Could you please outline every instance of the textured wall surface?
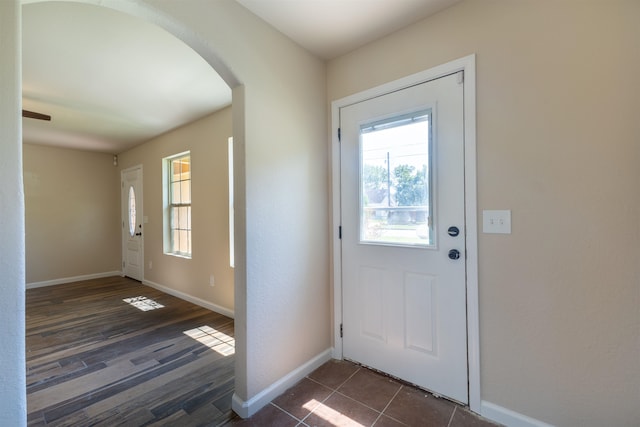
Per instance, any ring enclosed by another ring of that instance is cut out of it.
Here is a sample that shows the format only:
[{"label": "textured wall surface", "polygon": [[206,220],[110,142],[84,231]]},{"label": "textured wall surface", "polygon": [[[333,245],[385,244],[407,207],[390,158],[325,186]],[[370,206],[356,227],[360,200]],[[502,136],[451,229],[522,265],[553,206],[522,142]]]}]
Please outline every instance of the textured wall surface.
[{"label": "textured wall surface", "polygon": [[0,274],[0,342],[2,342],[2,355],[0,359],[0,425],[21,427],[26,424],[25,346],[24,342],[25,326],[25,312],[24,303],[25,285],[24,200],[22,176],[21,105],[20,14],[20,6],[17,0],[0,2],[0,81],[0,183]]}]

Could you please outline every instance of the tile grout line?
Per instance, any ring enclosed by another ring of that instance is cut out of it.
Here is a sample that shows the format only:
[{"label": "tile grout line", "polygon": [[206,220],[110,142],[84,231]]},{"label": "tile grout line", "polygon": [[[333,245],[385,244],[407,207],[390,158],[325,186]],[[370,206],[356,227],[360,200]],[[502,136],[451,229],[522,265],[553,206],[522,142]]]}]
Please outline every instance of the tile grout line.
[{"label": "tile grout line", "polygon": [[388,408],[392,402],[400,392],[404,386],[404,385],[400,384],[400,386],[396,392],[392,397],[387,404],[379,414],[378,418],[376,419],[372,425],[372,427],[377,423],[382,416],[383,415],[396,421],[404,425],[405,424],[396,419],[386,414],[385,413],[385,412]]},{"label": "tile grout line", "polygon": [[276,404],[272,402],[269,403],[277,409],[283,412],[291,417],[300,423],[304,422],[303,421],[297,417],[287,411]]},{"label": "tile grout line", "polygon": [[304,423],[305,420],[312,414],[313,414],[316,409],[322,405],[332,396],[337,393],[337,391],[333,389],[329,388],[331,391],[331,393],[324,399],[316,405],[313,409],[309,411],[309,413],[302,418],[301,422]]},{"label": "tile grout line", "polygon": [[[387,417],[403,425],[406,425],[395,418],[383,413],[389,406],[393,400],[405,386],[399,382],[399,389],[398,389],[382,411],[380,411],[356,399],[351,397],[344,394],[338,390],[341,387],[351,379],[357,373],[361,370],[369,370],[359,365],[355,365],[359,368],[345,380],[334,389],[325,385],[320,382],[309,377],[305,377],[311,380],[316,383],[332,390],[331,394],[320,403],[326,402],[329,398],[335,394],[339,394],[339,395],[363,406],[366,408],[378,413],[378,416],[372,425],[373,426],[380,418],[383,414]],[[311,414],[310,412],[308,415],[303,418],[303,421]]]},{"label": "tile grout line", "polygon": [[457,410],[458,406],[456,405],[454,405],[454,409],[452,413],[448,425],[447,423],[447,427],[450,427],[453,421],[453,419]]},{"label": "tile grout line", "polygon": [[355,365],[357,368],[348,378],[336,387],[336,391],[352,378],[361,370],[363,369],[361,366],[357,365]]},{"label": "tile grout line", "polygon": [[[326,402],[329,398],[335,394],[337,394],[364,407],[373,411],[381,415],[384,413],[354,398],[344,394],[338,390],[334,390],[328,397],[321,402],[322,403]],[[399,389],[390,400],[386,407],[382,410],[384,411],[389,406],[391,402],[404,386],[401,384]],[[406,425],[395,418],[385,414],[383,414],[387,417],[401,424]],[[303,418],[306,419],[307,417]]]},{"label": "tile grout line", "polygon": [[338,389],[351,379],[354,375],[362,369],[360,366],[356,365],[357,369],[346,379],[335,388],[328,387],[328,386],[308,376],[304,377],[314,382],[331,390],[331,393],[324,399],[312,410],[304,417],[299,421],[306,425],[304,422],[319,406],[325,402],[332,396],[337,393],[342,394],[338,392]]},{"label": "tile grout line", "polygon": [[352,373],[349,377],[339,384],[334,388],[330,387],[327,385],[315,379],[308,376],[304,377],[310,380],[329,389],[333,391],[336,391],[347,382],[358,372],[362,369],[360,366],[356,365],[358,369]]}]

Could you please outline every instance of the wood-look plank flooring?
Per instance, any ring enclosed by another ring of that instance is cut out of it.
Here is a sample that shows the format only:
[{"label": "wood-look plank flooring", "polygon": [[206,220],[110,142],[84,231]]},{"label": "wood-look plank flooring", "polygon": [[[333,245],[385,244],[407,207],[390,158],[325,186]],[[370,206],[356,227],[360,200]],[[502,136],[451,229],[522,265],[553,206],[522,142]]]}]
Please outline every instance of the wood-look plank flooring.
[{"label": "wood-look plank flooring", "polygon": [[217,426],[226,424],[234,418],[231,408],[234,380],[234,324],[232,319],[171,296],[127,278],[112,277],[26,290],[26,350],[28,426],[140,426],[155,425],[196,426]]}]

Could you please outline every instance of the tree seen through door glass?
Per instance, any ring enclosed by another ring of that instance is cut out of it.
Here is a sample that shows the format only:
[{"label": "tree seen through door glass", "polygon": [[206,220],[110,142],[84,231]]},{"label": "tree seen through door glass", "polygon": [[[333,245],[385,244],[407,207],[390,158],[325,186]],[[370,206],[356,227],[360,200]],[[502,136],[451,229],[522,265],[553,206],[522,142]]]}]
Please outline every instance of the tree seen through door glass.
[{"label": "tree seen through door glass", "polygon": [[419,246],[429,246],[435,244],[432,226],[430,171],[430,159],[431,113],[427,111],[416,114],[407,115],[364,125],[360,130],[361,150],[360,186],[361,190],[360,213],[360,242],[367,243]]}]

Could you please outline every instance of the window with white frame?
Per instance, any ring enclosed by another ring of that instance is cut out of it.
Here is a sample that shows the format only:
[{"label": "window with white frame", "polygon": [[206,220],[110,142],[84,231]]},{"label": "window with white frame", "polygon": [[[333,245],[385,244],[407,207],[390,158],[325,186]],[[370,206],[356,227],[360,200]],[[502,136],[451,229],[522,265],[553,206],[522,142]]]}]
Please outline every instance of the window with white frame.
[{"label": "window with white frame", "polygon": [[190,151],[163,159],[163,174],[165,182],[165,216],[164,220],[165,226],[165,253],[190,258],[192,254],[191,193],[191,162]]}]

